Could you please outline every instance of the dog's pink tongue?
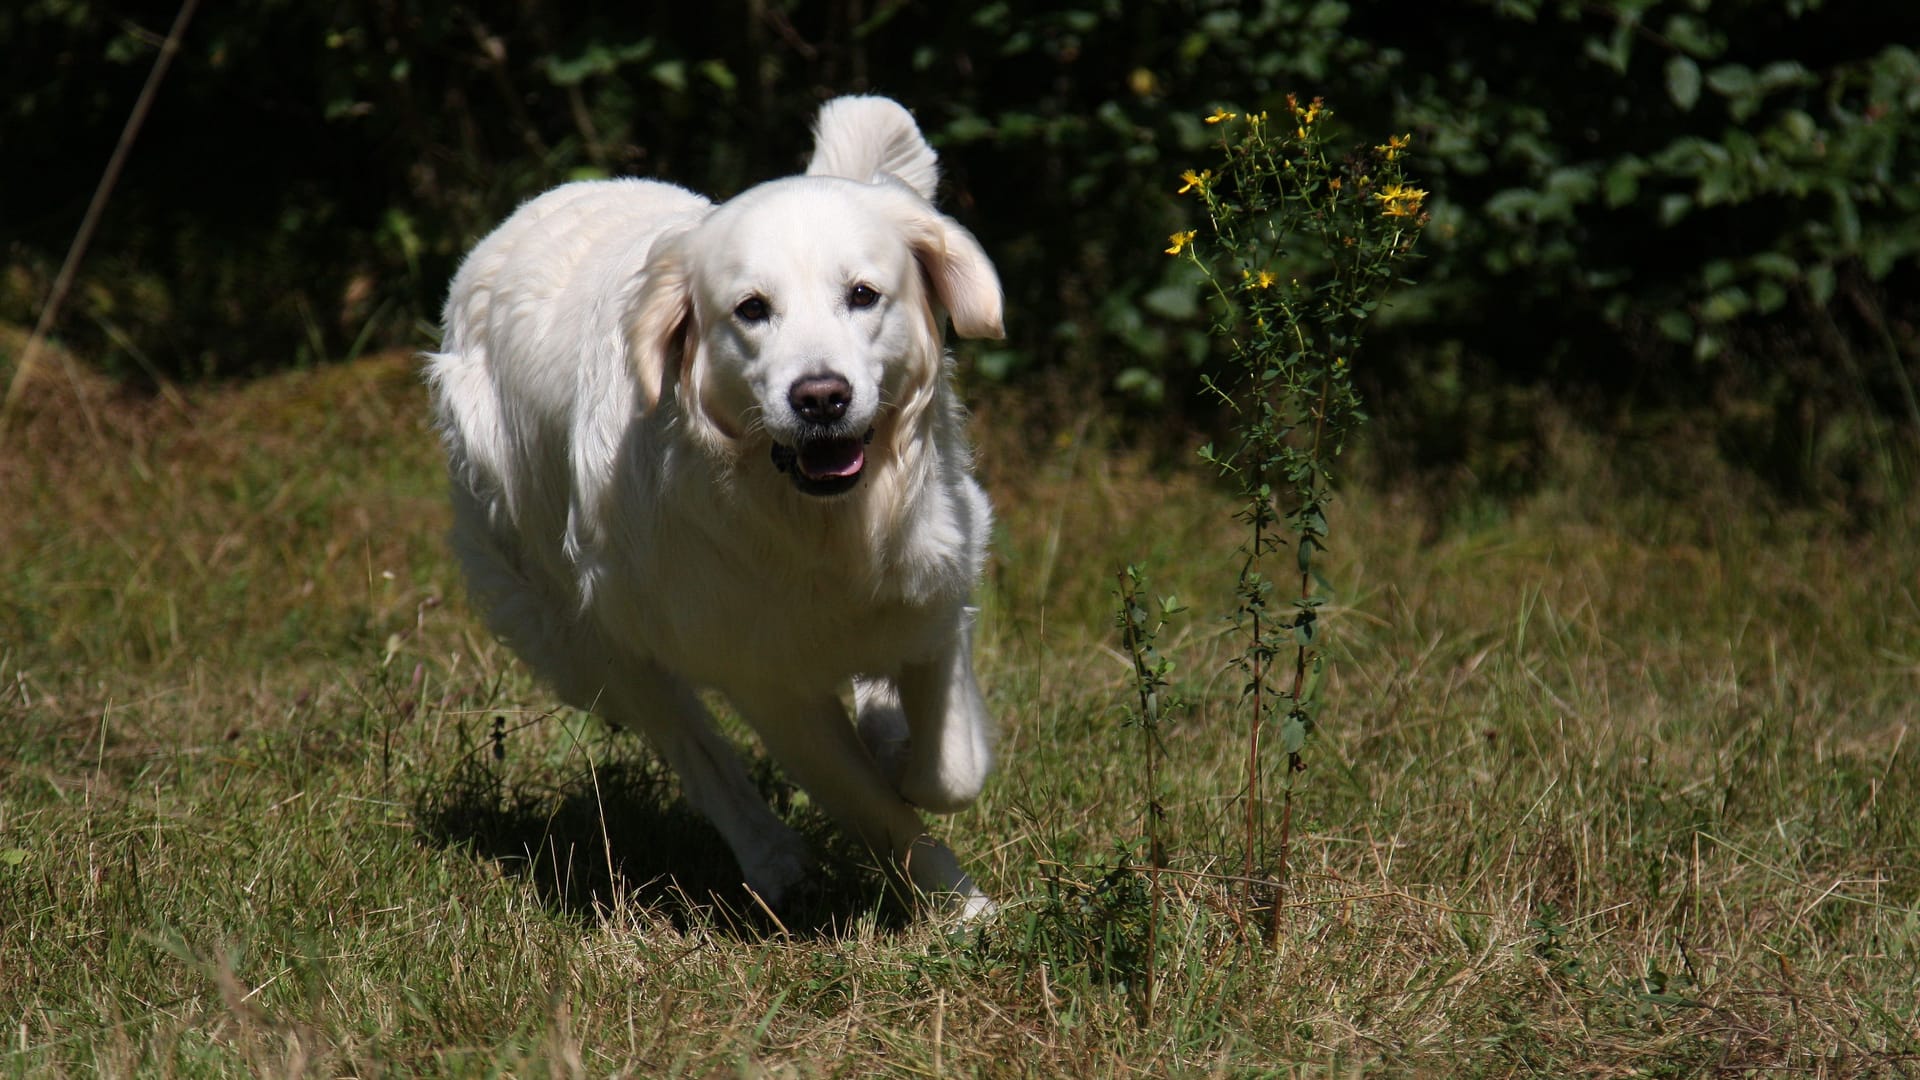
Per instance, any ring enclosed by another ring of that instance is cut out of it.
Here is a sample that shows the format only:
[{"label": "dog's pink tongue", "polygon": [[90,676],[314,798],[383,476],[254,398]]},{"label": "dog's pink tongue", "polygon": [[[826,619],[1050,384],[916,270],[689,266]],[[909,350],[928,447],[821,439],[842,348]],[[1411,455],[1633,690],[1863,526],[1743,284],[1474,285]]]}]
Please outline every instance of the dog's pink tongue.
[{"label": "dog's pink tongue", "polygon": [[806,443],[798,449],[796,457],[797,465],[802,474],[813,480],[840,479],[858,474],[864,468],[864,449],[862,440],[855,438],[817,440]]}]

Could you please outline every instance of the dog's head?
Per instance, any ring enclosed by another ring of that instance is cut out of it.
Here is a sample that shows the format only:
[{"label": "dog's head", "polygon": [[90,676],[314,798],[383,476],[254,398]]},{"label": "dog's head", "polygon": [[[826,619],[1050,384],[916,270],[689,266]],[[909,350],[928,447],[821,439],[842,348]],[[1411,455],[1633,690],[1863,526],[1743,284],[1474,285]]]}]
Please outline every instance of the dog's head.
[{"label": "dog's head", "polygon": [[688,422],[710,444],[739,450],[767,445],[764,467],[785,472],[797,490],[820,497],[848,492],[860,482],[876,430],[888,438],[907,436],[942,376],[941,309],[962,337],[1001,337],[1002,301],[997,274],[972,235],[931,206],[935,158],[902,108],[879,98],[834,101],[822,112],[811,175],[762,184],[715,208],[705,219],[656,243],[629,332],[643,409],[675,395]]}]

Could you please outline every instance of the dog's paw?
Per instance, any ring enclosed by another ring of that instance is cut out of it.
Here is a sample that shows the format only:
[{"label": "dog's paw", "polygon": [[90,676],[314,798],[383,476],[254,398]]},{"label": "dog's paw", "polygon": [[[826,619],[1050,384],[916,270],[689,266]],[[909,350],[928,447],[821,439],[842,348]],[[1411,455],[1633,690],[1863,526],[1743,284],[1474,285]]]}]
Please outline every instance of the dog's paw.
[{"label": "dog's paw", "polygon": [[790,834],[788,838],[769,844],[749,858],[741,858],[740,863],[744,884],[769,907],[778,909],[809,876],[815,864],[812,854],[797,835]]},{"label": "dog's paw", "polygon": [[935,914],[967,923],[991,917],[999,908],[960,866],[952,851],[943,843],[923,832],[900,857],[901,868],[914,887],[928,902]]},{"label": "dog's paw", "polygon": [[977,889],[968,894],[949,894],[945,899],[946,913],[960,924],[971,926],[991,919],[999,913],[999,906],[987,895]]}]

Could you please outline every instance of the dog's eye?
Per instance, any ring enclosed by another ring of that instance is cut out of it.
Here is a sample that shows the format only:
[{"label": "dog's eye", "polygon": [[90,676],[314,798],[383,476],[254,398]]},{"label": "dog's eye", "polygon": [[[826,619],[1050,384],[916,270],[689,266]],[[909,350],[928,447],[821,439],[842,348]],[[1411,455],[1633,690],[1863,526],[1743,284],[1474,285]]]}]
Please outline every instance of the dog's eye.
[{"label": "dog's eye", "polygon": [[881,297],[877,290],[866,284],[857,284],[848,291],[847,304],[850,309],[863,309],[871,307],[879,301]]},{"label": "dog's eye", "polygon": [[746,323],[764,323],[770,316],[770,309],[767,301],[761,296],[750,296],[738,304],[733,311],[735,317]]}]

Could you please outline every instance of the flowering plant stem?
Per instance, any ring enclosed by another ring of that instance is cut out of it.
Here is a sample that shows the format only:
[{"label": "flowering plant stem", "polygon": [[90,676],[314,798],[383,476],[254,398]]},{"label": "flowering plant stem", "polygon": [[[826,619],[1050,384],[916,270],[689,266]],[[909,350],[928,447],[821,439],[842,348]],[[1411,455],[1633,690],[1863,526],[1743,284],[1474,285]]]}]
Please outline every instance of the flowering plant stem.
[{"label": "flowering plant stem", "polygon": [[1141,730],[1144,755],[1144,784],[1149,883],[1149,902],[1143,982],[1139,1004],[1143,1021],[1150,1018],[1154,1009],[1156,952],[1159,917],[1162,906],[1161,872],[1166,862],[1161,827],[1165,816],[1159,793],[1160,719],[1182,707],[1169,686],[1172,663],[1157,651],[1156,640],[1167,619],[1182,610],[1173,596],[1159,598],[1157,618],[1142,597],[1147,575],[1131,563],[1118,574],[1119,628],[1129,658],[1137,699],[1137,711],[1129,707],[1129,722]]},{"label": "flowering plant stem", "polygon": [[[1316,557],[1329,549],[1326,510],[1332,498],[1335,460],[1365,418],[1351,377],[1364,326],[1397,276],[1425,222],[1424,192],[1405,183],[1401,160],[1411,138],[1399,135],[1369,150],[1337,158],[1329,149],[1330,109],[1289,97],[1287,117],[1217,112],[1206,120],[1221,129],[1217,167],[1183,174],[1181,193],[1196,195],[1206,214],[1206,228],[1174,233],[1167,252],[1196,266],[1212,299],[1212,332],[1224,345],[1228,364],[1202,384],[1232,415],[1233,437],[1224,446],[1206,445],[1199,454],[1235,485],[1246,538],[1240,548],[1236,618],[1245,638],[1234,665],[1241,671],[1248,718],[1242,873],[1252,903],[1266,902],[1276,924],[1289,856],[1294,778],[1304,767],[1302,748],[1318,717],[1325,656],[1320,646],[1321,611],[1327,603],[1316,568]],[[1264,776],[1270,732],[1285,757],[1277,861],[1267,864]],[[1276,599],[1269,563],[1287,545],[1293,548],[1299,588],[1282,606]],[[1275,671],[1291,650],[1290,678]]]}]

